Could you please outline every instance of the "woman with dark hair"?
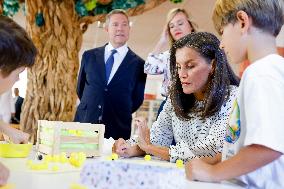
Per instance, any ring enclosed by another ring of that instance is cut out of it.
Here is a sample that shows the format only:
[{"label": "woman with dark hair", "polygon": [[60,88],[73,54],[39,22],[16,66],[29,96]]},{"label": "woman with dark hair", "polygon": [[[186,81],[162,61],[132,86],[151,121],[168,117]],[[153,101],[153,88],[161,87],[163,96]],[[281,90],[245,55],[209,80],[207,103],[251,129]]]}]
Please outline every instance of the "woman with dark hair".
[{"label": "woman with dark hair", "polygon": [[[233,101],[236,96],[239,80],[234,74],[229,65],[223,50],[219,46],[220,42],[214,35],[206,32],[199,32],[197,33],[192,33],[175,42],[170,52],[170,60],[172,83],[170,90],[170,97],[167,101],[163,110],[157,120],[151,127],[151,131],[147,128],[145,120],[140,119],[136,119],[136,123],[139,129],[139,135],[138,140],[131,139],[127,142],[120,138],[114,145],[114,151],[120,155],[128,157],[149,154],[174,162],[178,159],[186,161],[198,157],[212,157],[222,150],[224,136],[226,127]],[[174,137],[177,145],[170,145]]]}]

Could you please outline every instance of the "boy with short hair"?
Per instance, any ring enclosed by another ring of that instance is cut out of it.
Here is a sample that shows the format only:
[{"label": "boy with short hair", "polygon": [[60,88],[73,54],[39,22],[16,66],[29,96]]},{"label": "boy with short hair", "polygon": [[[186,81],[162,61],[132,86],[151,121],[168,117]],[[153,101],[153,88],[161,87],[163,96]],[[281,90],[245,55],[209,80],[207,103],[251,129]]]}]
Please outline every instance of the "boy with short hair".
[{"label": "boy with short hair", "polygon": [[222,36],[221,44],[230,59],[234,63],[239,63],[247,59],[252,63],[244,72],[239,89],[239,93],[236,100],[227,129],[221,163],[221,154],[214,159],[196,159],[186,164],[186,168],[187,178],[192,180],[213,181],[219,181],[238,177],[238,179],[244,183],[250,188],[284,188],[284,144],[283,140],[284,126],[284,58],[278,55],[276,45],[275,38],[278,34],[284,21],[283,14],[283,4],[282,0],[217,0],[215,6],[213,16],[213,20],[218,31]]},{"label": "boy with short hair", "polygon": [[[13,84],[19,79],[19,74],[27,67],[31,67],[34,63],[36,55],[36,49],[34,45],[23,28],[22,28],[11,19],[7,17],[0,16],[0,94],[12,88]],[[17,143],[27,143],[28,141],[29,135],[19,130],[15,129],[11,127],[7,124],[0,120],[0,132],[1,132],[9,136],[12,142]],[[0,186],[4,185],[7,181],[9,174],[9,170],[5,166],[0,163]]]}]

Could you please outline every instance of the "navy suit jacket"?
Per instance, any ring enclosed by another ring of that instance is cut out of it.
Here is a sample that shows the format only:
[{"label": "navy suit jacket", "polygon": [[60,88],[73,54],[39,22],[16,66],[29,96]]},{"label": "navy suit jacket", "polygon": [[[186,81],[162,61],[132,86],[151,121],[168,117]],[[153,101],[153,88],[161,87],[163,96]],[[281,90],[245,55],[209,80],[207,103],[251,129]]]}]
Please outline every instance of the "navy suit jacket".
[{"label": "navy suit jacket", "polygon": [[106,125],[105,134],[106,138],[112,137],[116,139],[120,138],[129,139],[131,131],[132,113],[138,109],[144,100],[144,92],[146,80],[146,74],[144,74],[144,60],[142,59],[129,49],[125,57],[109,84],[107,84],[105,73],[105,67],[104,56],[105,46],[93,49],[87,51],[83,54],[77,87],[77,93],[80,100],[80,103],[77,109],[74,121],[86,123],[102,123]]},{"label": "navy suit jacket", "polygon": [[19,124],[20,122],[20,118],[21,110],[24,99],[25,98],[23,98],[19,96],[18,97],[15,103],[15,117],[14,115],[11,119],[12,123]]},{"label": "navy suit jacket", "polygon": [[19,121],[20,119],[21,110],[24,99],[25,98],[23,98],[19,96],[18,96],[17,100],[15,104],[15,116]]}]

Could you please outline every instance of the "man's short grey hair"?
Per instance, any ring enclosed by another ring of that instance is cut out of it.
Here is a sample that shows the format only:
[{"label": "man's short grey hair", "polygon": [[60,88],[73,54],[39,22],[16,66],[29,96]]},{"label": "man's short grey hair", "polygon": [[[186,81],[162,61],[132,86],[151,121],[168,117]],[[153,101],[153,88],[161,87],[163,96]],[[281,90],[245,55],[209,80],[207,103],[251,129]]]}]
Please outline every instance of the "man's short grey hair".
[{"label": "man's short grey hair", "polygon": [[127,19],[129,24],[129,19],[127,14],[125,10],[121,9],[115,9],[113,10],[107,14],[106,19],[106,26],[108,26],[111,16],[115,14],[121,14],[125,16]]}]

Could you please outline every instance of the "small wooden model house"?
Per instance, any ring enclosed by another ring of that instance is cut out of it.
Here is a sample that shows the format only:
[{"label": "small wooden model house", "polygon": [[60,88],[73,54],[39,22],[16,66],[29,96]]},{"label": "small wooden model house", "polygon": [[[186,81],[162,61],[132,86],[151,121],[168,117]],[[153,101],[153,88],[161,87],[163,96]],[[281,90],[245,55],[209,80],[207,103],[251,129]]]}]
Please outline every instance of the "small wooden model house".
[{"label": "small wooden model house", "polygon": [[73,152],[84,152],[88,158],[89,157],[99,156],[102,154],[104,137],[105,127],[103,124],[92,124],[88,123],[68,122],[56,121],[38,120],[37,140],[36,147],[39,153],[54,155],[59,154],[63,152],[68,156]]}]

